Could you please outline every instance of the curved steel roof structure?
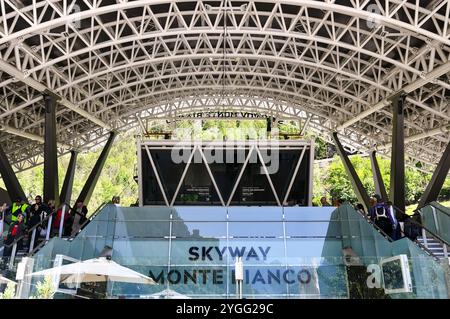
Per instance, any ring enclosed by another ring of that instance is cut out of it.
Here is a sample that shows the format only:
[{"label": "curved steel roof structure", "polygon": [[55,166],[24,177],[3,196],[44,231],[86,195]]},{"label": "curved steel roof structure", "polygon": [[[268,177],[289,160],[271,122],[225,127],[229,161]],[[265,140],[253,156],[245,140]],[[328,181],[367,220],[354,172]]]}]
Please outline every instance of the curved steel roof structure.
[{"label": "curved steel roof structure", "polygon": [[364,152],[376,149],[385,156],[390,153],[392,111],[387,101],[390,96],[401,91],[407,92],[405,125],[406,147],[409,164],[435,165],[449,140],[450,116],[450,0],[329,0],[323,1],[289,0],[230,1],[136,0],[0,0],[0,139],[12,163],[20,170],[40,162],[44,129],[43,91],[51,91],[61,98],[57,113],[58,137],[61,155],[71,148],[87,148],[105,140],[111,129],[125,130],[137,124],[136,115],[149,118],[175,116],[197,110],[247,110],[308,121],[310,127],[328,139],[331,131],[338,130],[346,147]]}]

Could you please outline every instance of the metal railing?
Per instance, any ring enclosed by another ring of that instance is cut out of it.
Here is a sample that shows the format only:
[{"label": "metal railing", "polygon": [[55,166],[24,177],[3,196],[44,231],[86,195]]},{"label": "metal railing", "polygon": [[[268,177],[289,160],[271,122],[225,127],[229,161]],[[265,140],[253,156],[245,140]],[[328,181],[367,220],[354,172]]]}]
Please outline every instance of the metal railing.
[{"label": "metal railing", "polygon": [[76,233],[74,237],[71,238],[74,238],[90,223],[107,204],[111,203],[111,201],[105,201],[92,213],[80,227],[80,228],[77,234]]},{"label": "metal railing", "polygon": [[[450,243],[448,241],[437,234],[424,227],[427,233],[428,233],[442,245],[443,249],[444,258],[448,259],[449,255],[448,248],[450,247]],[[440,228],[437,221],[436,214],[436,210],[450,218],[450,216],[447,212],[436,206],[431,203],[428,204],[431,208],[433,212],[433,219],[435,228],[438,233]],[[427,237],[425,232],[423,232],[422,237],[424,241],[425,245],[427,245]],[[423,207],[414,211],[417,212],[421,213],[421,209],[425,207]]]},{"label": "metal railing", "polygon": [[[14,241],[10,244],[5,244],[4,248],[12,248],[11,254],[9,262],[9,267],[12,268],[13,267],[15,258],[17,254],[18,243],[29,237],[29,246],[27,247],[28,253],[27,255],[30,256],[37,252],[41,248],[49,241],[52,230],[52,224],[54,216],[58,214],[59,210],[61,210],[61,215],[58,227],[58,237],[61,238],[63,237],[64,226],[65,222],[65,216],[71,208],[68,204],[64,203],[54,211],[45,217],[41,222],[26,230],[26,233],[18,238],[14,239]],[[100,205],[92,215],[81,225],[79,232],[84,229],[84,228],[91,220],[97,216],[100,211],[108,202],[105,202]],[[36,237],[40,235],[36,232],[40,229],[38,228],[46,228],[45,239],[35,247]]]},{"label": "metal railing", "polygon": [[[73,237],[69,235],[67,238],[69,238],[69,240],[73,240],[85,227],[91,221],[96,217],[101,210],[106,204],[110,203],[110,201],[105,201],[107,202],[104,202],[97,208],[95,212],[90,215],[85,222],[81,225],[78,233],[73,236]],[[38,245],[31,251],[30,251],[29,255],[33,255],[43,247],[46,243],[46,241],[43,241]],[[59,238],[63,238],[62,233],[63,226],[64,222],[64,212],[63,210],[61,217],[61,219],[59,229]],[[68,205],[67,206],[70,208]]]},{"label": "metal railing", "polygon": [[[408,222],[419,227],[421,227],[420,228],[422,232],[422,236],[426,241],[426,237],[427,233],[434,239],[440,243],[443,247],[444,255],[445,258],[448,258],[447,246],[450,246],[450,243],[448,242],[440,236],[436,234],[428,228],[421,223],[420,223],[416,221],[409,215],[405,212],[396,206],[392,205],[393,208],[397,211],[404,217],[406,217]],[[434,257],[439,260],[440,260],[427,246],[421,243],[416,239],[412,241],[417,244],[420,248],[426,251]],[[418,211],[417,209],[412,212],[416,213],[420,213],[420,208]],[[404,237],[409,237],[403,232]]]},{"label": "metal railing", "polygon": [[[367,215],[360,212],[359,210],[355,209],[356,213],[357,212],[370,224],[384,237],[390,242],[394,242],[394,239],[381,229],[376,223],[371,220],[368,214]],[[426,252],[429,255],[438,261],[440,260],[430,249],[416,240],[412,240],[415,244],[419,246],[419,248]],[[391,205],[392,207],[410,218],[411,217],[404,212],[393,205]],[[410,221],[417,225],[423,229],[427,229],[424,227],[419,223],[411,219]],[[436,239],[444,244],[448,243],[445,240],[436,238]],[[402,232],[403,236],[402,238],[406,237],[409,238],[409,237],[405,235],[403,231]],[[435,235],[436,236],[440,238],[439,236]]]},{"label": "metal railing", "polygon": [[9,262],[9,267],[12,268],[14,264],[14,262],[17,252],[18,243],[26,238],[31,234],[31,238],[29,246],[29,252],[33,251],[34,242],[35,244],[36,233],[39,227],[44,227],[45,223],[47,223],[45,241],[49,241],[51,229],[54,214],[56,214],[58,210],[56,210],[49,214],[39,223],[30,228],[31,229],[26,230],[25,234],[16,239],[10,244],[5,244],[4,247],[7,248],[12,248],[12,250]]},{"label": "metal railing", "polygon": [[366,221],[367,222],[373,226],[378,232],[390,242],[393,242],[393,239],[377,225],[371,220],[369,215],[367,213],[367,215],[362,213],[357,209],[354,210],[363,217]]},{"label": "metal railing", "polygon": [[[432,204],[434,203],[430,203],[429,205],[431,208],[436,210],[437,209],[440,213],[445,215],[449,217],[450,217],[450,214],[447,212],[443,210],[439,207],[435,205]],[[421,209],[417,210],[420,211],[420,210]]]}]

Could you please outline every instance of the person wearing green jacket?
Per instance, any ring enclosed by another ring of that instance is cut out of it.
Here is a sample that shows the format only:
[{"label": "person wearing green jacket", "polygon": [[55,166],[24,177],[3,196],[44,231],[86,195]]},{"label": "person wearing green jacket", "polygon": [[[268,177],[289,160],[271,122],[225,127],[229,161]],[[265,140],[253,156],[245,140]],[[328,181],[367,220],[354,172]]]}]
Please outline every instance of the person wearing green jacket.
[{"label": "person wearing green jacket", "polygon": [[7,215],[10,216],[11,222],[11,223],[16,222],[18,218],[18,214],[20,213],[22,214],[24,219],[24,223],[26,223],[29,218],[30,208],[28,204],[20,197],[17,197],[11,206]]}]

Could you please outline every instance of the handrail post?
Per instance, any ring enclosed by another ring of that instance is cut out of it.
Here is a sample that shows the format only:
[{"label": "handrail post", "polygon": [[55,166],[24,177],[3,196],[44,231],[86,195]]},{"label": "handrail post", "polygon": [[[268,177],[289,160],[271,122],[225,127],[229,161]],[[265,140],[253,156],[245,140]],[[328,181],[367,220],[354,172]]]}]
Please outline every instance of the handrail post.
[{"label": "handrail post", "polygon": [[60,217],[59,233],[59,238],[61,238],[62,237],[64,221],[65,214],[66,208],[66,204],[63,204],[62,208],[61,219]]},{"label": "handrail post", "polygon": [[448,252],[447,245],[445,244],[443,244],[443,251],[444,257],[447,261],[449,257]]},{"label": "handrail post", "polygon": [[5,213],[6,212],[2,211],[2,216],[0,224],[0,236],[2,240],[3,237],[4,225]]},{"label": "handrail post", "polygon": [[428,242],[426,234],[426,231],[423,227],[422,229],[422,237],[424,246],[428,249]]},{"label": "handrail post", "polygon": [[431,206],[432,211],[433,215],[434,225],[435,223],[435,228],[438,234],[440,230],[437,219],[436,210],[434,206]]},{"label": "handrail post", "polygon": [[35,239],[36,237],[36,232],[37,228],[35,227],[33,230],[30,243],[29,248],[29,253],[31,253],[33,251]]},{"label": "handrail post", "polygon": [[50,237],[51,226],[52,224],[53,215],[50,215],[48,222],[47,229],[46,237],[46,241],[48,241]]},{"label": "handrail post", "polygon": [[9,266],[10,270],[13,266],[17,248],[17,243],[18,242],[14,243],[12,250],[11,256],[10,257]]}]

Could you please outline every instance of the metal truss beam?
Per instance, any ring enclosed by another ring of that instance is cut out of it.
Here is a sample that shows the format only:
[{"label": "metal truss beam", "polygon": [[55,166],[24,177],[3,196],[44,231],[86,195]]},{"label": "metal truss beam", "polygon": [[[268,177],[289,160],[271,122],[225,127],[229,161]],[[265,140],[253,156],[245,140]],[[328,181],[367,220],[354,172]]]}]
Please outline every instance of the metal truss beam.
[{"label": "metal truss beam", "polygon": [[[448,23],[449,18],[436,14],[436,9],[432,11],[414,5],[410,3],[400,2],[392,0],[387,2],[387,8],[382,5],[379,8],[379,13],[370,11],[367,7],[369,2],[362,5],[358,2],[353,3],[349,5],[343,5],[327,2],[323,2],[307,0],[285,1],[284,4],[289,5],[334,12],[340,14],[357,17],[369,21],[376,21],[379,25],[383,25],[404,31],[416,33],[428,38],[433,39],[450,46],[450,41],[445,35],[446,28],[438,33],[434,33],[422,28],[425,21],[429,21],[434,15]],[[93,2],[88,4],[88,9],[75,13],[71,14],[67,7],[63,8],[51,7],[55,13],[52,20],[38,23],[40,13],[36,9],[48,3],[45,1],[40,1],[36,4],[21,8],[13,6],[14,10],[11,14],[5,14],[5,19],[9,22],[11,18],[20,13],[24,23],[28,23],[28,26],[14,33],[8,34],[2,34],[1,44],[19,37],[23,36],[70,23],[77,19],[81,20],[104,15],[111,12],[123,12],[135,8],[147,7],[149,5],[148,1],[140,0],[129,2],[122,2],[112,5],[106,5],[100,6],[100,3]],[[414,19],[409,13],[409,21],[407,22],[395,18],[395,14],[403,10],[410,10],[424,16],[422,20]],[[437,9],[448,6],[447,1],[441,1]],[[152,1],[152,5],[167,3],[171,3],[168,1],[157,1]],[[225,1],[225,6],[232,8],[231,2]],[[7,2],[10,7],[12,5],[8,0],[2,0],[1,3]],[[13,26],[6,25],[5,31]],[[67,1],[66,6],[72,5]],[[249,2],[254,6],[254,1]],[[249,11],[253,6],[248,6]],[[218,10],[223,9],[222,5]],[[29,17],[25,14],[28,13]]]},{"label": "metal truss beam", "polygon": [[390,185],[390,200],[393,204],[404,212],[405,210],[405,155],[404,132],[404,103],[405,97],[404,93],[400,93],[392,98],[393,117],[392,138],[391,162]]},{"label": "metal truss beam", "polygon": [[112,146],[117,133],[114,131],[110,133],[108,140],[94,166],[87,180],[78,197],[77,202],[82,200],[87,207],[90,200],[105,163]]},{"label": "metal truss beam", "polygon": [[[407,94],[412,92],[420,88],[428,83],[433,81],[437,78],[450,72],[450,61],[438,67],[429,73],[422,76],[413,83],[407,85],[398,91],[402,91]],[[337,129],[340,130],[344,129],[365,118],[371,114],[380,110],[390,104],[390,100],[399,93],[395,93],[387,98],[379,102],[365,111],[351,119],[339,125]]]},{"label": "metal truss beam", "polygon": [[68,166],[63,184],[60,195],[60,203],[62,204],[66,204],[70,205],[71,200],[75,173],[78,152],[73,150],[71,152],[71,156],[70,161]]},{"label": "metal truss beam", "polygon": [[27,199],[26,198],[25,194],[17,178],[3,149],[0,144],[0,173],[10,198],[12,201],[19,197],[23,199]]},{"label": "metal truss beam", "polygon": [[[105,122],[112,127],[125,130],[134,123],[127,115],[148,106],[154,114],[170,116],[168,101],[200,93],[213,97],[224,90],[238,97],[242,89],[250,97],[277,100],[279,113],[288,113],[303,118],[302,111],[315,115],[310,126],[324,135],[347,122],[341,133],[342,141],[348,149],[369,150],[378,149],[381,156],[389,156],[389,149],[379,147],[387,144],[393,116],[385,100],[402,89],[411,92],[405,103],[405,132],[409,165],[418,161],[434,167],[448,140],[448,132],[437,129],[447,127],[450,120],[448,93],[450,89],[449,78],[445,73],[450,56],[448,32],[450,9],[449,0],[437,0],[430,3],[393,0],[381,1],[286,1],[244,1],[243,6],[236,7],[236,2],[225,0],[215,2],[162,0],[107,3],[92,0],[76,1],[35,1],[31,2],[0,0],[0,67],[5,71],[0,76],[0,123],[15,130],[16,136],[1,134],[0,140],[11,163],[20,170],[38,163],[40,155],[33,142],[24,142],[20,137],[23,132],[33,139],[44,134],[42,90],[47,89],[61,96],[61,103],[66,106],[57,111],[58,140],[76,147],[89,147],[104,137]],[[19,154],[13,146],[19,143],[27,154]],[[223,21],[227,21],[227,31],[225,35]],[[77,4],[80,12],[72,11]]]},{"label": "metal truss beam", "polygon": [[337,135],[339,133],[335,132],[332,135],[332,137],[338,153],[344,166],[347,173],[348,178],[349,178],[359,202],[364,205],[368,209],[370,208],[369,199],[367,192],[364,187],[351,162],[344,149]]},{"label": "metal truss beam", "polygon": [[[22,72],[13,66],[2,60],[0,60],[0,70],[9,74],[18,80],[31,87],[39,92],[50,92],[49,88],[30,77],[26,75]],[[113,129],[107,124],[83,110],[67,100],[63,98],[59,98],[60,100],[60,104],[64,106],[86,118],[98,125],[108,130]]]},{"label": "metal truss beam", "polygon": [[[38,142],[38,143],[42,144],[46,143],[44,137],[33,134],[26,132],[4,125],[0,124],[0,131],[8,133],[17,136],[25,138],[29,140]],[[59,142],[57,143],[58,147],[68,149],[72,148],[72,146],[64,143]]]},{"label": "metal truss beam", "polygon": [[45,133],[44,156],[44,182],[43,189],[44,201],[46,204],[50,200],[55,200],[55,206],[59,207],[59,191],[58,168],[57,152],[56,129],[56,119],[57,97],[48,93],[43,96],[45,104]]},{"label": "metal truss beam", "polygon": [[388,197],[384,182],[381,173],[379,165],[376,156],[376,151],[374,151],[370,153],[370,158],[375,188],[376,194],[379,194],[383,199],[386,203],[388,201]]},{"label": "metal truss beam", "polygon": [[431,179],[419,201],[418,208],[419,209],[423,207],[433,201],[437,200],[440,192],[449,172],[450,168],[450,144],[449,142],[434,172]]}]

